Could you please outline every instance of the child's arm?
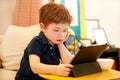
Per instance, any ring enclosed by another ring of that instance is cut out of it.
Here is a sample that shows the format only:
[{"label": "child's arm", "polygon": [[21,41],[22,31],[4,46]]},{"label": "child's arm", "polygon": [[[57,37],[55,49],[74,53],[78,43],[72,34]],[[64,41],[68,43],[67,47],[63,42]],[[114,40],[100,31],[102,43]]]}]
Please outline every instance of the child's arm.
[{"label": "child's arm", "polygon": [[33,73],[37,74],[42,73],[47,74],[51,74],[63,76],[68,76],[70,74],[71,68],[72,68],[74,67],[70,64],[64,64],[54,65],[50,65],[44,64],[40,62],[40,58],[36,55],[31,54],[29,57],[30,66]]},{"label": "child's arm", "polygon": [[59,52],[60,50],[61,59],[61,63],[66,64],[67,62],[67,64],[71,62],[69,61],[71,61],[73,57],[68,50],[63,43],[62,44],[58,44]]}]

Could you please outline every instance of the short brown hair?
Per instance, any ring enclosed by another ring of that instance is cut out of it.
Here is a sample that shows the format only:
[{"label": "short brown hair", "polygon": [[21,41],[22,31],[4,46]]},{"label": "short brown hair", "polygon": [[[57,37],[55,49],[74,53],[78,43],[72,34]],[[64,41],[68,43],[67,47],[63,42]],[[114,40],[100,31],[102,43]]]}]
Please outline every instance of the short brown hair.
[{"label": "short brown hair", "polygon": [[45,26],[47,26],[51,23],[57,23],[55,24],[62,23],[68,23],[70,25],[72,21],[72,16],[71,15],[65,6],[61,4],[52,3],[48,3],[46,4],[40,8],[39,13],[39,23],[44,23]]}]

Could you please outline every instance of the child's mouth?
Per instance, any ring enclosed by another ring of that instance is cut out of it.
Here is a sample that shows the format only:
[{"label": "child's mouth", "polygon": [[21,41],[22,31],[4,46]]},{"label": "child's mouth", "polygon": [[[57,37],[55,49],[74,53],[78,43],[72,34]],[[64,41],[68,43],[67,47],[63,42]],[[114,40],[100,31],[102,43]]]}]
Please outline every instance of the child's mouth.
[{"label": "child's mouth", "polygon": [[56,40],[59,42],[60,42],[63,40],[61,39]]}]

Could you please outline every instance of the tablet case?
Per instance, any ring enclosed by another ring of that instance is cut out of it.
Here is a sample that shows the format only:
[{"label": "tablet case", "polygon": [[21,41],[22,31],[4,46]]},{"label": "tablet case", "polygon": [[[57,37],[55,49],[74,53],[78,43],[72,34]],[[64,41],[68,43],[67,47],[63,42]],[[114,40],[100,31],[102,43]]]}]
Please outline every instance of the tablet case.
[{"label": "tablet case", "polygon": [[96,61],[99,57],[105,50],[108,46],[109,45],[97,45],[93,46],[90,46],[80,49],[71,62],[72,65],[73,63],[74,67],[75,68],[72,68],[71,74],[68,76],[76,77],[80,76],[94,73],[99,72],[101,72],[102,71],[100,66],[98,62]]}]

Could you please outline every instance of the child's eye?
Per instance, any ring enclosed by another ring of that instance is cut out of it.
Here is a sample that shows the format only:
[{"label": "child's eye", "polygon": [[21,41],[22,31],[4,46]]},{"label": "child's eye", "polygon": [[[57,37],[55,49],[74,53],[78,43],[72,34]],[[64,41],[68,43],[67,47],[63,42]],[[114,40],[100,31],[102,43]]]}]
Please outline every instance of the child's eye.
[{"label": "child's eye", "polygon": [[68,32],[68,28],[67,30],[64,30],[64,32]]},{"label": "child's eye", "polygon": [[58,32],[60,30],[55,30],[53,31]]}]

